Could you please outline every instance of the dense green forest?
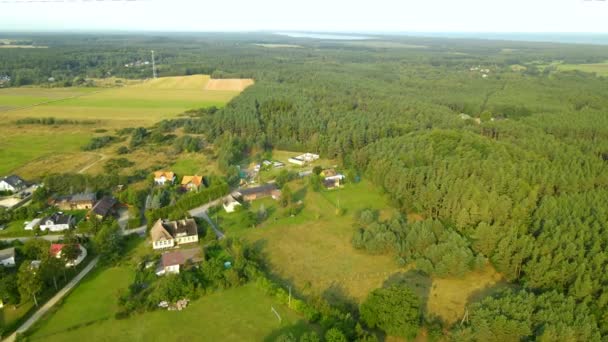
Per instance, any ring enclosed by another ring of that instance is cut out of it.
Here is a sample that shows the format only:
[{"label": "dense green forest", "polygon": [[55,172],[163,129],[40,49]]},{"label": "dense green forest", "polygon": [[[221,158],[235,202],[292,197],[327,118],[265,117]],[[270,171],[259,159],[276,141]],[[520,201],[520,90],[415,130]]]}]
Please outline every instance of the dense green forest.
[{"label": "dense green forest", "polygon": [[[469,319],[452,332],[456,338],[481,341],[497,339],[595,340],[608,339],[608,79],[577,71],[561,72],[548,65],[552,62],[591,63],[608,60],[608,47],[495,41],[393,37],[357,42],[296,39],[269,35],[209,35],[91,36],[23,36],[10,38],[30,39],[48,49],[0,49],[0,75],[11,76],[11,85],[46,84],[51,76],[61,85],[71,85],[75,78],[117,76],[131,78],[149,77],[150,69],[124,67],[127,63],[147,59],[151,48],[157,52],[160,76],[208,73],[216,77],[254,77],[257,83],[220,110],[184,113],[187,117],[158,124],[165,132],[183,126],[186,132],[205,133],[210,141],[217,141],[225,169],[250,147],[287,149],[321,153],[325,157],[338,159],[347,167],[370,179],[390,195],[401,215],[382,222],[374,211],[359,212],[353,245],[370,253],[392,254],[401,263],[413,262],[427,274],[459,275],[491,262],[516,288],[484,299],[470,308]],[[254,44],[277,43],[300,45],[296,48],[268,48]],[[423,216],[423,222],[406,222],[410,212]]]}]

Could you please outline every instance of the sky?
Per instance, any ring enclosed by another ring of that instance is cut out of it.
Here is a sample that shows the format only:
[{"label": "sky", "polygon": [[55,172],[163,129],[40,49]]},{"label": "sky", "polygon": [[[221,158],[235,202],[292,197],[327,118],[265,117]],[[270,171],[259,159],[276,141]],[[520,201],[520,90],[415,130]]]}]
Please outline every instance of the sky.
[{"label": "sky", "polygon": [[608,33],[608,0],[214,0],[31,0],[0,0],[0,31],[211,31],[307,31],[330,32],[577,32]]}]

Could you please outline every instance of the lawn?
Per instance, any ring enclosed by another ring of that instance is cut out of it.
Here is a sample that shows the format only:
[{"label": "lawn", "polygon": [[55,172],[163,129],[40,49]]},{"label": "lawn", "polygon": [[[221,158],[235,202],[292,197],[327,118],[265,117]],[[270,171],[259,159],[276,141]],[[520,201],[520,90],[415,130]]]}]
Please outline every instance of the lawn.
[{"label": "lawn", "polygon": [[[241,341],[245,340],[258,341],[273,337],[280,331],[288,330],[297,334],[305,329],[306,325],[302,318],[287,308],[277,303],[252,284],[211,294],[194,301],[183,312],[157,311],[134,315],[124,320],[115,320],[115,316],[118,290],[127,287],[132,277],[132,271],[125,267],[98,270],[84,280],[54,313],[48,316],[34,328],[28,340],[35,341],[63,341],[86,340],[97,341],[101,340],[116,341],[179,341],[196,340],[219,341]],[[282,324],[271,311],[272,305],[282,317]]]}]

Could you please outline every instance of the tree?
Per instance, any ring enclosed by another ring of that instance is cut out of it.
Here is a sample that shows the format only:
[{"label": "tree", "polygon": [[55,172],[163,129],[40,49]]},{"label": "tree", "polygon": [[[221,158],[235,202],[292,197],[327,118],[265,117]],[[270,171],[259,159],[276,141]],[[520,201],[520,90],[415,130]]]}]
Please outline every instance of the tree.
[{"label": "tree", "polygon": [[328,330],[327,330],[324,336],[326,342],[347,342],[348,340],[344,334],[340,329],[334,327]]},{"label": "tree", "polygon": [[111,264],[119,260],[123,247],[123,240],[120,228],[116,222],[115,222],[105,224],[93,239],[93,245],[100,256],[102,261]]},{"label": "tree", "polygon": [[62,259],[66,262],[66,264],[72,263],[80,256],[81,252],[79,245],[74,243],[72,243],[64,245],[61,251],[61,255]]},{"label": "tree", "polygon": [[39,269],[42,274],[41,276],[46,280],[52,280],[55,290],[58,290],[57,282],[57,278],[59,273],[65,271],[65,261],[55,257],[49,254],[44,258],[42,260]]},{"label": "tree", "polygon": [[40,260],[49,253],[50,242],[44,239],[38,238],[32,238],[34,239],[29,239],[23,244],[22,251],[26,258],[33,260]]},{"label": "tree", "polygon": [[33,298],[35,305],[38,306],[37,298],[36,296],[43,288],[43,284],[42,279],[39,272],[34,271],[30,269],[31,260],[25,260],[21,265],[18,271],[17,277],[17,281],[20,295],[22,299]]},{"label": "tree", "polygon": [[283,207],[288,207],[292,202],[293,193],[292,192],[290,188],[286,183],[281,190],[280,205]]},{"label": "tree", "polygon": [[2,271],[0,269],[0,300],[5,304],[18,304],[20,300],[20,294],[18,286],[17,275],[13,273],[7,274],[2,274]]},{"label": "tree", "polygon": [[378,327],[390,335],[404,337],[409,339],[416,336],[420,325],[421,316],[420,305],[420,299],[408,288],[404,286],[393,286],[386,288],[382,288],[372,291],[360,308],[361,319],[371,328]]}]

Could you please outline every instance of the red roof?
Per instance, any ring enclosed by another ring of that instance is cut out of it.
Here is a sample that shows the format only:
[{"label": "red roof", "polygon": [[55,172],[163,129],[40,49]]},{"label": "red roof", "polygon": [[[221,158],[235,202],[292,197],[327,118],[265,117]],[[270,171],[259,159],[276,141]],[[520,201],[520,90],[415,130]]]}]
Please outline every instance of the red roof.
[{"label": "red roof", "polygon": [[64,244],[51,244],[50,249],[50,253],[52,256],[56,256],[57,254],[61,252],[61,251],[64,246]]},{"label": "red roof", "polygon": [[[50,249],[50,254],[55,257],[59,254],[65,245],[66,244],[51,244]],[[79,246],[80,248],[80,245],[76,245]]]}]

